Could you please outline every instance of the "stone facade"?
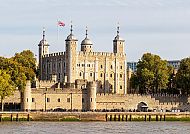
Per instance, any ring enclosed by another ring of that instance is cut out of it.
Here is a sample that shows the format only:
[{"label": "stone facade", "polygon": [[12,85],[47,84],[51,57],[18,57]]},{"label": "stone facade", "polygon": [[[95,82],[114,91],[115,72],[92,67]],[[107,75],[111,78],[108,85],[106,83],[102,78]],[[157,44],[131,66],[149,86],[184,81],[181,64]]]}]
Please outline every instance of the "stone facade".
[{"label": "stone facade", "polygon": [[85,39],[81,42],[81,50],[77,52],[77,47],[78,41],[73,34],[72,25],[71,28],[71,32],[65,41],[66,41],[66,51],[62,52],[49,54],[49,50],[47,50],[49,46],[45,38],[45,30],[43,33],[43,38],[39,44],[39,56],[40,80],[51,80],[53,75],[56,75],[58,81],[60,82],[67,83],[70,87],[74,88],[73,86],[76,79],[83,79],[89,81],[94,81],[98,82],[97,88],[97,92],[101,93],[105,93],[126,94],[127,92],[127,80],[126,69],[127,71],[126,64],[126,55],[124,51],[125,42],[119,35],[119,28],[118,26],[117,35],[113,41],[113,53],[109,52],[93,52],[93,45],[89,38],[86,29],[86,35]]},{"label": "stone facade", "polygon": [[[132,71],[126,69],[126,55],[124,52],[124,40],[119,37],[119,28],[118,26],[117,35],[113,41],[113,53],[105,52],[93,52],[93,45],[89,38],[86,29],[86,36],[81,45],[81,51],[77,51],[77,44],[78,40],[73,36],[72,25],[71,27],[71,32],[66,41],[66,51],[57,53],[49,54],[49,46],[45,38],[45,31],[43,31],[43,38],[39,44],[39,62],[40,78],[32,88],[30,81],[27,82],[25,90],[21,93],[17,89],[13,96],[7,97],[4,101],[6,105],[10,104],[16,107],[15,110],[21,109],[25,111],[35,110],[42,111],[50,111],[60,109],[67,111],[113,111],[117,110],[131,111],[136,110],[140,111],[155,110],[159,111],[176,110],[190,111],[190,96],[182,96],[174,95],[176,96],[164,95],[149,95],[127,94],[127,87],[131,86],[127,82],[131,75]],[[20,107],[17,105],[20,104]]]},{"label": "stone facade", "polygon": [[151,95],[127,94],[126,95],[103,93],[97,93],[96,91],[97,89],[96,82],[88,82],[84,80],[76,80],[75,84],[75,88],[67,88],[57,82],[53,81],[38,81],[35,87],[31,88],[30,82],[28,82],[24,91],[22,94],[18,91],[15,91],[14,95],[6,98],[4,101],[5,104],[21,104],[22,110],[26,111],[30,110],[45,111],[50,111],[58,109],[63,109],[66,111],[111,111],[118,110],[131,111],[136,110],[143,111],[142,107],[147,109],[146,110],[158,111],[177,110],[186,111],[190,111],[190,96],[172,95],[165,95],[161,94]]}]

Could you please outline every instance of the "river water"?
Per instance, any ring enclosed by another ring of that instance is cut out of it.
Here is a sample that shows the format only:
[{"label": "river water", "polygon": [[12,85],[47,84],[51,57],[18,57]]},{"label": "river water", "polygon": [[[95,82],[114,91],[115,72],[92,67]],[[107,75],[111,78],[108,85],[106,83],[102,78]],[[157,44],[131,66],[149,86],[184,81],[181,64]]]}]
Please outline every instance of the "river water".
[{"label": "river water", "polygon": [[3,134],[107,134],[137,134],[186,134],[190,134],[190,122],[1,122],[0,125],[0,133]]}]

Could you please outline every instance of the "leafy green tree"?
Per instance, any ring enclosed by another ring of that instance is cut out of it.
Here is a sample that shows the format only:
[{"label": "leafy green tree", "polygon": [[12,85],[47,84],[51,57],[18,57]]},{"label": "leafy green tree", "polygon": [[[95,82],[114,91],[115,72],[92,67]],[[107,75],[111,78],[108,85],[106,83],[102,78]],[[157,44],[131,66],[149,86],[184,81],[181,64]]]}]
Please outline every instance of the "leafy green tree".
[{"label": "leafy green tree", "polygon": [[4,105],[3,100],[4,100],[6,96],[8,96],[12,95],[15,89],[15,86],[12,80],[11,81],[11,76],[4,71],[5,70],[0,70],[0,91],[1,103],[1,107],[2,109],[0,110],[4,111]]},{"label": "leafy green tree", "polygon": [[16,53],[14,57],[10,58],[8,58],[0,57],[0,69],[4,70],[11,76],[11,80],[14,82],[16,87],[18,87],[19,90],[23,90],[26,84],[26,80],[29,80],[34,81],[34,80],[36,73],[36,60],[33,53],[29,50],[24,50],[24,51],[20,53]]},{"label": "leafy green tree", "polygon": [[184,58],[186,59],[182,59],[180,63],[180,66],[176,75],[177,86],[180,88],[183,94],[189,94],[190,92],[190,58]]},{"label": "leafy green tree", "polygon": [[20,53],[16,53],[14,57],[12,57],[13,61],[15,61],[20,64],[23,68],[23,70],[21,70],[25,73],[25,77],[26,76],[28,80],[34,80],[34,78],[36,74],[36,59],[33,53],[29,50],[25,50]]},{"label": "leafy green tree", "polygon": [[139,61],[137,65],[137,77],[139,89],[140,93],[157,93],[161,91],[161,89],[165,89],[167,88],[167,84],[169,81],[169,69],[167,63],[167,61],[161,59],[158,55],[154,55],[150,53],[145,53]]}]

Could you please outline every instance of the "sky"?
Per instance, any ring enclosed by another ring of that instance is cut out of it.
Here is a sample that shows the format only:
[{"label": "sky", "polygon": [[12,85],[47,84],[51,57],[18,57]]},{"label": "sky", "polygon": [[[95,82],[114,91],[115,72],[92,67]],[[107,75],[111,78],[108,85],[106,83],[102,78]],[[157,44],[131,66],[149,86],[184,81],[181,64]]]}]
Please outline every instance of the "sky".
[{"label": "sky", "polygon": [[[38,56],[38,44],[42,37],[42,31],[44,26],[46,30],[46,38],[50,45],[50,53],[65,51],[65,40],[70,32],[70,23],[72,20],[73,26],[73,32],[78,40],[78,50],[80,50],[80,43],[85,37],[85,29],[88,25],[88,34],[93,43],[93,47],[94,51],[112,52],[113,45],[113,40],[116,35],[116,29],[119,21],[120,29],[120,36],[126,41],[125,50],[127,57],[127,61],[137,61],[141,58],[143,54],[148,52],[159,55],[164,59],[169,60],[176,60],[188,57],[190,56],[190,0],[13,0],[0,0],[0,56],[11,57],[17,52],[20,52],[26,49],[30,49]],[[65,27],[57,27],[57,20],[62,20],[66,24]]]}]

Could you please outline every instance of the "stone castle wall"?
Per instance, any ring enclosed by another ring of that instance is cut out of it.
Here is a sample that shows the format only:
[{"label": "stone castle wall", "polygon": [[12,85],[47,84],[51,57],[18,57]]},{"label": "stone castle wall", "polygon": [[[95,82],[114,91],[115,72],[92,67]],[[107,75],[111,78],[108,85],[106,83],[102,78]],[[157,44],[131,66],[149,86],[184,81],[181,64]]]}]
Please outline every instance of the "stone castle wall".
[{"label": "stone castle wall", "polygon": [[[189,112],[190,108],[190,104],[189,106],[190,100],[189,102],[190,98],[189,96],[180,96],[152,95],[147,95],[129,94],[125,95],[109,94],[96,94],[95,103],[96,107],[94,104],[90,105],[94,107],[98,110],[111,110],[115,109],[132,110],[137,110],[139,105],[142,103],[146,104],[149,110],[163,110],[163,111],[175,109],[179,109],[184,111],[188,110]],[[48,88],[50,89],[44,88],[42,88],[38,89],[34,88],[32,89],[31,90],[31,98],[25,98],[25,104],[28,100],[28,102],[30,106],[30,110],[52,110],[58,108],[69,110],[74,110],[76,109],[80,111],[82,110],[85,111],[88,109],[90,100],[92,98],[89,98],[87,90],[75,89],[68,89]],[[6,98],[4,101],[5,104],[14,103],[21,103],[21,96],[19,91],[15,91],[14,95]]]}]

